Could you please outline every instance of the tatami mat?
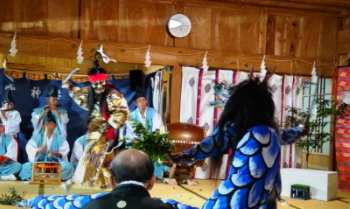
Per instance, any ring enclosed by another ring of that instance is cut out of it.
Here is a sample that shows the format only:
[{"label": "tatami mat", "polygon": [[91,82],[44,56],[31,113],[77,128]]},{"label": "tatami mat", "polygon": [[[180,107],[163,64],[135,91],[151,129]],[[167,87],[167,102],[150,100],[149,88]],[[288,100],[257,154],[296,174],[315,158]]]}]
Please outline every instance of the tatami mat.
[{"label": "tatami mat", "polygon": [[[212,180],[197,180],[198,184],[197,186],[191,186],[184,184],[176,186],[164,184],[158,181],[150,192],[152,197],[156,197],[172,199],[187,204],[198,207],[201,207],[205,201],[205,198],[209,198],[213,193],[216,188],[221,182],[219,179],[218,181]],[[289,207],[278,204],[278,209],[291,209],[295,208],[306,209],[350,209],[350,192],[339,192],[339,200],[328,201],[328,202],[313,200],[308,200],[306,201],[284,197],[290,205]],[[21,181],[0,181],[0,194],[9,194],[8,189],[10,187],[14,187],[18,193],[26,192],[25,199],[29,199],[38,195],[39,189],[39,185],[30,185]],[[74,185],[68,193],[63,191],[59,186],[52,186],[44,185],[44,195],[51,195],[74,194],[93,194],[110,191],[110,189],[105,190],[101,190],[98,188],[91,188]],[[14,209],[20,207],[0,205],[0,209]]]}]

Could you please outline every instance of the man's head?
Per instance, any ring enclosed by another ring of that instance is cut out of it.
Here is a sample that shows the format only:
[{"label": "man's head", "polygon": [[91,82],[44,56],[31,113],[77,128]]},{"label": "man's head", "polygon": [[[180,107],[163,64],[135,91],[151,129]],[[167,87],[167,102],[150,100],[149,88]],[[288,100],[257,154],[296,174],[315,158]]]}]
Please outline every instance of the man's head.
[{"label": "man's head", "polygon": [[142,182],[148,190],[152,189],[155,179],[153,162],[147,154],[139,150],[133,149],[129,149],[120,152],[116,155],[111,164],[111,170],[113,177],[114,183],[118,184],[125,181],[133,181]]},{"label": "man's head", "polygon": [[105,92],[106,90],[106,70],[98,65],[98,61],[96,60],[94,60],[94,67],[90,68],[88,72],[88,77],[90,82],[93,89],[96,94],[101,94]]},{"label": "man's head", "polygon": [[4,110],[10,110],[14,108],[14,100],[12,92],[10,89],[6,89],[8,90],[5,90],[3,97],[2,105]]},{"label": "man's head", "polygon": [[48,131],[53,131],[56,127],[56,121],[51,111],[48,111],[45,115],[43,120],[43,124],[44,128]]},{"label": "man's head", "polygon": [[147,100],[146,96],[141,89],[138,88],[134,97],[135,104],[139,110],[144,111],[146,109],[147,105]]},{"label": "man's head", "polygon": [[142,111],[146,109],[147,105],[147,98],[145,97],[140,97],[135,100],[135,105],[136,105],[138,109]]},{"label": "man's head", "polygon": [[58,88],[57,86],[53,84],[49,84],[47,88],[46,101],[49,106],[54,106],[58,105]]}]

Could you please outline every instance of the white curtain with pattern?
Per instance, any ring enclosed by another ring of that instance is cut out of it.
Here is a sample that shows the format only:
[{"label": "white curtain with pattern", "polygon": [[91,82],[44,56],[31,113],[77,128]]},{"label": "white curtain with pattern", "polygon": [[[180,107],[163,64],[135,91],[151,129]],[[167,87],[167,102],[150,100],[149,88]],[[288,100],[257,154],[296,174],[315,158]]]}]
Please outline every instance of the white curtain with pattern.
[{"label": "white curtain with pattern", "polygon": [[[222,110],[209,106],[208,103],[215,100],[215,94],[213,90],[213,86],[217,82],[225,81],[233,83],[240,83],[248,78],[249,73],[241,71],[237,72],[230,70],[209,71],[205,73],[194,67],[183,67],[182,87],[181,98],[180,122],[193,123],[202,126],[206,129],[208,135],[213,130],[220,115]],[[293,76],[281,76],[274,74],[268,81],[270,87],[271,87],[276,108],[275,114],[280,124],[283,122],[285,113],[284,106],[289,105],[293,105],[293,107],[301,107],[302,95],[302,78]],[[230,163],[226,154],[223,160],[223,164],[220,169],[218,175],[214,174],[210,174],[209,161],[207,158],[205,163],[201,168],[197,168],[195,175],[195,178],[205,179],[210,178],[215,178],[224,179],[227,173],[227,169]],[[301,161],[301,151],[294,145],[282,147],[282,160],[283,164],[287,163],[287,167],[298,167],[298,165]]]},{"label": "white curtain with pattern", "polygon": [[198,88],[199,74],[200,70],[196,68],[192,67],[183,67],[182,70],[182,82],[181,93],[180,114],[180,122],[189,123],[193,123],[194,125],[196,121],[197,107]]},{"label": "white curtain with pattern", "polygon": [[[301,77],[293,76],[289,76],[285,75],[284,77],[283,94],[283,105],[282,109],[281,107],[283,122],[285,117],[289,114],[283,107],[289,107],[302,108],[302,79]],[[281,153],[281,162],[283,167],[286,168],[300,168],[301,166],[302,150],[295,145],[297,144],[294,144],[290,145],[286,145],[282,146]]]}]

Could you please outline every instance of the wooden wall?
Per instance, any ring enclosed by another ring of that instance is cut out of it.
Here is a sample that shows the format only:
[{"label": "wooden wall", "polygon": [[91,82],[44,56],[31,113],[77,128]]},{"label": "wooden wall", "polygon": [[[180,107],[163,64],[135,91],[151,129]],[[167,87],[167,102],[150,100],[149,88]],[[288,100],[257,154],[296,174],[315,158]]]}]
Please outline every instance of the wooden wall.
[{"label": "wooden wall", "polygon": [[[86,40],[97,40],[109,42],[115,42],[139,44],[147,44],[164,46],[239,52],[258,54],[264,54],[305,58],[320,59],[325,62],[332,62],[336,53],[337,33],[339,29],[340,19],[338,15],[333,13],[323,13],[312,11],[303,11],[244,5],[231,3],[194,1],[187,2],[166,0],[162,1],[130,0],[49,0],[33,0],[29,2],[24,0],[0,0],[1,7],[0,26],[1,32],[7,32],[30,35],[75,38]],[[166,24],[170,17],[177,13],[182,13],[188,16],[192,22],[192,31],[187,37],[180,39],[175,39],[167,33]]]},{"label": "wooden wall", "polygon": [[[173,66],[172,80],[181,81],[181,65],[201,66],[204,53],[209,50],[208,62],[209,67],[246,70],[250,69],[252,65],[259,66],[265,53],[267,66],[271,69],[277,67],[276,72],[281,73],[310,75],[313,62],[316,61],[316,67],[325,76],[334,76],[334,70],[337,64],[335,58],[339,50],[338,32],[341,28],[342,20],[339,14],[340,8],[329,5],[317,6],[317,2],[303,3],[304,9],[299,8],[299,2],[249,0],[252,4],[248,4],[243,1],[165,0],[30,0],[0,0],[0,53],[7,54],[12,36],[2,35],[17,32],[18,37],[17,41],[18,55],[35,57],[16,59],[9,59],[8,66],[18,69],[36,68],[43,71],[68,70],[74,66],[77,48],[82,39],[84,43],[83,48],[85,59],[91,59],[89,51],[100,43],[106,43],[106,53],[120,62],[143,63],[146,49],[148,45],[152,46],[151,64]],[[175,38],[169,35],[166,25],[170,17],[178,13],[182,13],[188,16],[192,22],[192,30],[186,38]],[[171,121],[176,122],[179,118],[180,96],[181,82],[172,82],[171,91],[172,98]],[[109,73],[115,73],[111,64]],[[267,6],[259,2],[270,2]],[[138,48],[142,50],[128,50]]]},{"label": "wooden wall", "polygon": [[[330,158],[332,158],[331,155],[328,155],[320,153],[311,153],[309,157],[308,163],[308,167],[309,169],[326,170],[333,170],[332,166],[330,164]],[[302,168],[306,168],[306,154],[304,151],[302,154]]]}]

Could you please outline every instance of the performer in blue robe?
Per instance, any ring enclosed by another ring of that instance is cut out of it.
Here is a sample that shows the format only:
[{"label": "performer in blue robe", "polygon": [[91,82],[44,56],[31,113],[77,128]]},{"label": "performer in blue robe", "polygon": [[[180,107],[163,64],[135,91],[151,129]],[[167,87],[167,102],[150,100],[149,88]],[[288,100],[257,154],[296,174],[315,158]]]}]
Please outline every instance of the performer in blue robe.
[{"label": "performer in blue robe", "polygon": [[[154,131],[159,131],[161,126],[163,126],[163,123],[161,115],[153,108],[147,106],[148,101],[145,94],[144,94],[140,88],[137,88],[136,95],[135,93],[134,99],[135,105],[138,107],[130,114],[129,118],[142,124],[149,132]],[[134,133],[133,121],[127,121],[126,124],[126,134],[127,142],[133,142],[133,139],[138,139],[142,137],[140,136],[136,136]],[[155,165],[155,170],[154,174],[159,178],[163,178],[163,170],[168,172],[168,167],[163,165],[157,165],[155,162],[154,167]]]},{"label": "performer in blue robe", "polygon": [[56,120],[51,111],[48,111],[43,120],[45,132],[39,134],[33,135],[26,145],[26,151],[28,155],[28,163],[23,164],[22,169],[19,176],[22,180],[30,180],[32,173],[32,167],[34,162],[60,162],[62,168],[62,172],[61,179],[66,180],[72,177],[74,170],[72,164],[68,162],[68,154],[70,149],[65,137],[61,135],[54,132],[56,125]]},{"label": "performer in blue robe", "polygon": [[17,143],[11,135],[4,133],[3,134],[2,128],[3,124],[1,120],[0,121],[0,180],[14,180],[18,179],[14,176],[20,172],[22,166],[21,164],[17,162],[17,157],[18,145]]},{"label": "performer in blue robe", "polygon": [[76,168],[77,165],[84,152],[84,150],[88,143],[87,138],[88,140],[87,134],[85,134],[76,139],[76,140],[73,146],[73,148],[71,154],[70,162],[71,162],[74,168]]},{"label": "performer in blue robe", "polygon": [[234,154],[228,177],[224,180],[218,188],[202,207],[206,209],[212,208],[263,209],[276,209],[276,199],[280,198],[281,187],[280,166],[280,145],[295,142],[308,132],[307,128],[302,127],[286,130],[281,134],[276,124],[274,116],[275,108],[269,88],[266,82],[261,83],[258,79],[250,80],[241,83],[237,86],[233,87],[233,94],[228,100],[224,110],[216,127],[212,133],[200,143],[190,149],[171,157],[174,163],[191,163],[196,160],[213,157],[212,164],[212,171],[216,172],[221,165],[222,155],[227,153],[232,150]]},{"label": "performer in blue robe", "polygon": [[67,111],[61,108],[57,108],[58,102],[58,88],[54,84],[50,84],[47,88],[47,92],[46,99],[47,104],[45,107],[39,108],[34,109],[31,121],[33,125],[34,131],[33,130],[33,135],[39,134],[44,132],[43,125],[43,119],[45,115],[48,111],[52,112],[53,116],[57,122],[56,126],[55,131],[58,134],[66,137],[67,135],[67,130],[66,126],[69,120],[68,118]]}]

